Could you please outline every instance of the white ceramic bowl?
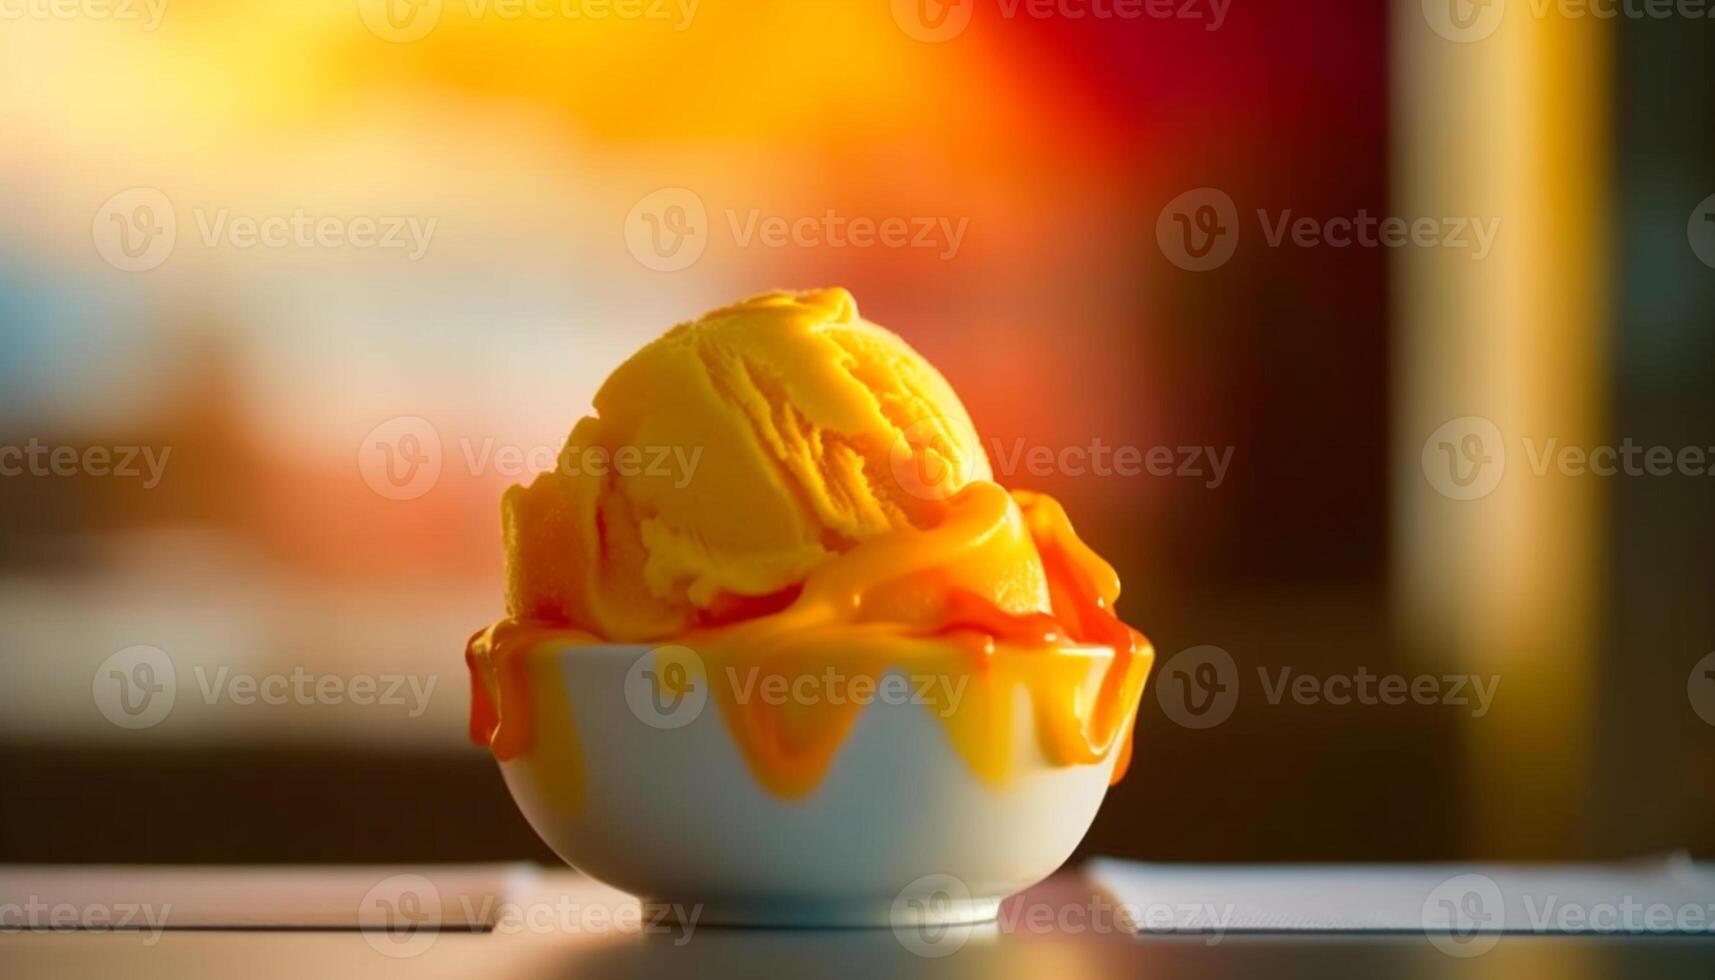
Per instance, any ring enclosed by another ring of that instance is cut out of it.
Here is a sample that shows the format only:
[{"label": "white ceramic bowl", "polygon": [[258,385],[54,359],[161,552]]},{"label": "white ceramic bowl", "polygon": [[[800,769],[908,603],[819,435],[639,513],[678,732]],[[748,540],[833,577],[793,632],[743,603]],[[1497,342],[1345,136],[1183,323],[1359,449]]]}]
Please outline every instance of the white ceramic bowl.
[{"label": "white ceramic bowl", "polygon": [[[1115,753],[1096,765],[1052,766],[1041,753],[1026,690],[1015,691],[1012,778],[998,789],[979,780],[952,747],[943,725],[922,703],[867,703],[818,788],[803,799],[785,799],[771,793],[752,775],[714,699],[680,701],[672,713],[654,716],[637,681],[654,663],[651,646],[614,646],[539,647],[530,652],[533,676],[563,681],[569,713],[537,724],[537,745],[576,738],[583,765],[581,801],[569,805],[549,786],[557,777],[529,754],[501,763],[508,788],[534,829],[562,858],[581,871],[664,909],[700,907],[698,924],[857,926],[975,922],[994,918],[1001,899],[1048,876],[1065,861],[1087,830],[1107,790]],[[1109,660],[1092,656],[1088,690],[1094,691]]]}]

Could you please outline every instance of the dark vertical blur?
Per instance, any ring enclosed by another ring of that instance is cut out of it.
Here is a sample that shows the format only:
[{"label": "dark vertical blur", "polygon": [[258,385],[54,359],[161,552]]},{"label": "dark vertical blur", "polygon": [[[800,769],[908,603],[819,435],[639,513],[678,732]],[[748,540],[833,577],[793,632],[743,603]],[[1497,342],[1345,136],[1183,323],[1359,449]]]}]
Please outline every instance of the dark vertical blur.
[{"label": "dark vertical blur", "polygon": [[[1641,444],[1715,448],[1715,273],[1685,246],[1687,217],[1715,188],[1715,24],[1641,19],[1621,22],[1616,162],[1621,274],[1615,314],[1612,432]],[[1597,827],[1601,852],[1611,855],[1690,847],[1701,856],[1715,855],[1715,729],[1676,704],[1664,711],[1659,693],[1684,687],[1688,670],[1715,648],[1715,478],[1617,480],[1612,492],[1608,542],[1612,602],[1609,631],[1601,647]]]}]

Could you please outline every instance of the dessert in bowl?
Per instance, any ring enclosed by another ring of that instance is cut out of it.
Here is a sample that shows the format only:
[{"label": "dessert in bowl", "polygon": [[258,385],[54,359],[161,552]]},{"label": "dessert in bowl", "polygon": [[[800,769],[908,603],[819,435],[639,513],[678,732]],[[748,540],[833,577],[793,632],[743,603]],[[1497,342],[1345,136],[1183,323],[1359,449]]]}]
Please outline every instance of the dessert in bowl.
[{"label": "dessert in bowl", "polygon": [[941,375],[895,335],[860,318],[850,294],[835,290],[765,294],[673,329],[615,370],[569,438],[556,468],[504,497],[508,617],[471,638],[472,740],[491,748],[521,809],[539,834],[574,867],[668,909],[698,908],[701,923],[838,925],[973,921],[992,917],[1001,898],[1051,873],[1072,851],[1128,760],[1136,708],[1154,653],[1112,610],[1120,588],[1112,568],[1081,542],[1052,498],[998,485],[964,408]]}]

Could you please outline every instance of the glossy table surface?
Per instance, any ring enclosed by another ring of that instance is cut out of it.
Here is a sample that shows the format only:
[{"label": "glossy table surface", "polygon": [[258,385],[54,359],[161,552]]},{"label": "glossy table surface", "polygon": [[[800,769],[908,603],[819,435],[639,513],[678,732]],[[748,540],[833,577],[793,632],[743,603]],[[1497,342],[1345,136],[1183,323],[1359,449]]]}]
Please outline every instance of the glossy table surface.
[{"label": "glossy table surface", "polygon": [[[1715,937],[1493,936],[1450,954],[1419,933],[1184,936],[1134,935],[1112,913],[1114,900],[1077,873],[1064,873],[1012,899],[996,924],[951,929],[799,930],[730,929],[646,923],[633,901],[569,872],[534,874],[524,890],[447,902],[440,929],[358,928],[356,921],[308,928],[214,928],[170,920],[164,930],[95,932],[53,923],[56,904],[70,909],[35,878],[12,876],[0,901],[0,975],[23,977],[181,978],[356,977],[799,977],[948,976],[952,977],[1275,976],[1437,977],[1442,975],[1715,977]],[[301,872],[252,870],[239,883],[251,896],[264,896]],[[486,932],[463,928],[466,917],[493,923]],[[128,906],[116,900],[102,915],[120,919]],[[385,895],[377,910],[395,911]],[[33,910],[19,908],[36,892]]]}]

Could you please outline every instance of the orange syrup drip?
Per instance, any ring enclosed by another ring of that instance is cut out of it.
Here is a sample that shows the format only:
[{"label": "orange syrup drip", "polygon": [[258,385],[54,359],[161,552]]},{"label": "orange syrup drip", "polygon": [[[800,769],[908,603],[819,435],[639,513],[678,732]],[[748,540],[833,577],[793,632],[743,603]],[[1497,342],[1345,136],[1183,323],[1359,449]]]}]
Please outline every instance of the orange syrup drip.
[{"label": "orange syrup drip", "polygon": [[[816,573],[795,593],[724,603],[708,624],[670,642],[691,647],[704,661],[710,690],[752,773],[765,788],[784,799],[803,798],[821,784],[866,702],[856,693],[877,691],[889,674],[901,670],[933,690],[923,704],[941,720],[955,749],[979,778],[999,786],[1012,773],[1013,693],[1020,685],[1029,692],[1041,754],[1054,766],[1095,764],[1115,755],[1111,781],[1118,782],[1130,762],[1133,718],[1154,654],[1147,641],[1113,614],[1110,601],[1119,591],[1111,569],[1077,539],[1057,503],[1023,491],[1010,496],[995,484],[973,484],[949,501],[949,517],[933,528],[861,545]],[[473,685],[470,735],[503,761],[536,755],[564,756],[566,747],[534,730],[543,705],[560,714],[564,690],[555,659],[566,645],[598,645],[602,639],[564,625],[504,621],[474,636],[467,649]],[[1048,610],[1009,612],[988,596],[953,583],[979,569],[1020,561],[1040,563]],[[906,622],[870,618],[865,604],[904,581],[915,583],[937,598],[931,611]],[[778,690],[831,675],[847,685],[847,696],[775,700],[759,695],[770,683]],[[543,688],[555,688],[560,700],[543,702]]]}]

